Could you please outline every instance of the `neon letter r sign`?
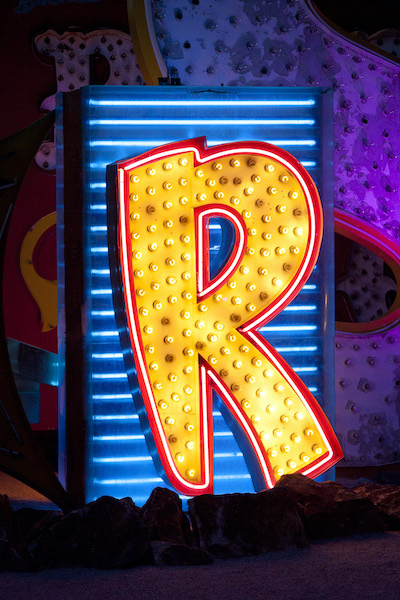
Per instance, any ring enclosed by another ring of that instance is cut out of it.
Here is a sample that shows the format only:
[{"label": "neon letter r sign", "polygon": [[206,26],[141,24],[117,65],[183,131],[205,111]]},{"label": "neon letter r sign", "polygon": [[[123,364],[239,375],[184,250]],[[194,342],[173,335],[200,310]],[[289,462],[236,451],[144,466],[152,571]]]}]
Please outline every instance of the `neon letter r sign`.
[{"label": "neon letter r sign", "polygon": [[[134,361],[137,375],[129,384],[140,387],[140,394],[133,392],[147,441],[164,478],[180,493],[190,496],[213,492],[212,389],[220,397],[249,467],[256,489],[271,488],[283,474],[299,472],[314,478],[342,458],[342,452],[328,419],[304,383],[258,331],[261,326],[271,321],[294,299],[309,277],[317,259],[322,235],[322,211],[317,190],[309,174],[295,158],[280,148],[261,142],[239,142],[207,148],[204,137],[158,147],[137,157],[117,163],[116,176],[117,203],[115,257],[120,285],[114,286],[114,299],[117,307],[123,307],[125,327],[121,336],[129,376]],[[231,241],[228,254],[216,274],[210,266],[210,225],[216,221],[228,224]]]}]

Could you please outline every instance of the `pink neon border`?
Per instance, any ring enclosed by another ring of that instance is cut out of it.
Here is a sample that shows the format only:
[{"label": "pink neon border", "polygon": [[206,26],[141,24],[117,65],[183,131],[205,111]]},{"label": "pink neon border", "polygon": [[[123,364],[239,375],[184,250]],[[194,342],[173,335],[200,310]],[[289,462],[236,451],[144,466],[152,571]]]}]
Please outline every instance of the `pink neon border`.
[{"label": "pink neon border", "polygon": [[[241,327],[239,331],[255,344],[263,354],[273,362],[286,380],[290,381],[313,415],[328,448],[327,453],[302,470],[307,475],[317,475],[342,458],[342,453],[333,430],[319,405],[298,377],[290,368],[254,330],[269,321],[295,297],[308,278],[317,260],[322,234],[322,211],[317,190],[310,176],[297,160],[284,150],[262,142],[241,142],[222,145],[217,148],[205,148],[205,137],[192,140],[170,144],[148,152],[133,160],[121,161],[118,166],[119,226],[120,258],[128,326],[132,346],[136,351],[139,380],[156,446],[166,473],[172,485],[182,493],[195,495],[201,493],[212,492],[212,418],[211,401],[207,379],[218,389],[227,403],[230,411],[239,416],[230,397],[223,392],[224,386],[210,368],[200,368],[200,379],[201,383],[200,402],[202,433],[201,462],[203,466],[201,484],[192,484],[184,479],[176,468],[163,429],[150,382],[140,334],[137,329],[139,323],[131,287],[133,281],[132,266],[129,260],[131,249],[128,220],[129,216],[129,178],[124,175],[131,169],[183,152],[193,152],[196,165],[229,155],[233,152],[259,155],[279,162],[295,175],[303,190],[309,210],[309,235],[306,253],[294,280],[285,291],[282,297],[278,298],[259,315]],[[272,487],[274,480],[268,462],[259,458],[265,455],[265,450],[250,433],[251,428],[247,426],[247,435],[257,455],[267,487]]]}]

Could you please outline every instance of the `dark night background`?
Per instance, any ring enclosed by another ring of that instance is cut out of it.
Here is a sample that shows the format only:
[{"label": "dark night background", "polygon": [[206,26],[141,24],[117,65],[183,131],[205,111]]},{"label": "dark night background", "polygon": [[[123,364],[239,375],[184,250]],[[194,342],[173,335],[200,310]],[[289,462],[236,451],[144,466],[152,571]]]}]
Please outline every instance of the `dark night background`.
[{"label": "dark night background", "polygon": [[361,31],[371,35],[383,29],[392,28],[400,29],[400,6],[399,2],[395,0],[382,2],[358,0],[315,0],[314,4],[316,5],[322,14],[335,24],[348,32]]}]

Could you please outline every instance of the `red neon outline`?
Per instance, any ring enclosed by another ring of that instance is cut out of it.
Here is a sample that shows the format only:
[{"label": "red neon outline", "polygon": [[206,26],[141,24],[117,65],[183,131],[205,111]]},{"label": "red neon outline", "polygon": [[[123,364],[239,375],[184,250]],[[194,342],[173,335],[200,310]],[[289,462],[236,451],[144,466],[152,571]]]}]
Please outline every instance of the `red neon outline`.
[{"label": "red neon outline", "polygon": [[[204,300],[211,295],[225,283],[233,273],[236,266],[239,265],[245,253],[247,241],[247,228],[241,215],[234,209],[213,203],[205,206],[195,208],[196,253],[197,255],[197,279],[198,301]],[[226,264],[222,270],[211,280],[210,277],[209,242],[208,225],[209,219],[220,216],[228,220],[233,224],[235,231],[235,240],[234,247]]]},{"label": "red neon outline", "polygon": [[[133,279],[132,263],[128,259],[132,251],[129,229],[129,204],[126,200],[129,196],[129,178],[124,174],[133,168],[180,153],[193,152],[195,166],[234,153],[246,153],[264,156],[279,162],[292,173],[300,184],[308,205],[309,233],[305,255],[292,281],[278,297],[261,313],[241,326],[238,331],[254,344],[265,357],[271,359],[286,381],[290,380],[301,392],[300,398],[309,400],[305,402],[325,438],[329,451],[299,471],[305,474],[316,476],[337,462],[343,455],[336,437],[326,416],[302,381],[264,339],[257,333],[257,329],[269,321],[292,301],[308,279],[317,260],[322,236],[322,210],[317,189],[309,174],[296,159],[283,149],[261,142],[237,142],[206,149],[205,137],[192,140],[177,142],[153,149],[134,159],[118,162],[119,231],[119,250],[128,327],[132,346],[136,351],[139,381],[149,421],[161,462],[171,484],[182,493],[192,495],[212,492],[212,452],[213,442],[210,386],[205,380],[212,380],[212,386],[224,396],[227,408],[248,426],[249,432],[255,431],[249,420],[220,379],[210,367],[206,369],[200,365],[200,405],[202,433],[201,459],[202,469],[200,484],[191,484],[184,479],[177,470],[172,457],[155,403],[149,379],[141,335],[138,329],[138,316],[136,310],[136,303],[132,297]],[[267,487],[272,487],[275,481],[267,458],[267,468],[262,466],[263,459],[258,461]],[[260,442],[251,440],[246,434],[255,452],[265,458],[265,451]],[[236,259],[233,252],[232,262]]]},{"label": "red neon outline", "polygon": [[395,326],[400,318],[399,293],[400,295],[400,282],[398,278],[400,271],[400,246],[397,242],[384,235],[384,232],[378,228],[355,216],[335,208],[335,232],[361,244],[368,248],[383,259],[386,263],[393,263],[398,287],[394,308],[389,310],[384,316],[378,319],[364,323],[348,323],[336,322],[336,329],[344,332],[365,334]]}]

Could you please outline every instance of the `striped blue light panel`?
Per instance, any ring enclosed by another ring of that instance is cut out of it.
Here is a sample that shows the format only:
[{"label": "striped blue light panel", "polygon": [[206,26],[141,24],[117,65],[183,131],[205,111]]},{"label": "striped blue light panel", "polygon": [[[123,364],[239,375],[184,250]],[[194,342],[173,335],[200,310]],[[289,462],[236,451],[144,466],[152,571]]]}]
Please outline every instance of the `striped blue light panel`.
[{"label": "striped blue light panel", "polygon": [[[329,419],[333,422],[333,311],[329,301],[333,296],[333,211],[330,185],[331,177],[330,151],[332,146],[330,94],[316,88],[229,88],[131,87],[97,86],[84,89],[82,95],[84,169],[86,178],[85,197],[85,256],[87,324],[86,341],[87,419],[86,500],[91,501],[105,494],[120,498],[129,496],[141,506],[156,486],[169,487],[158,474],[148,450],[130,392],[114,312],[108,258],[106,203],[106,166],[115,161],[138,155],[152,148],[167,143],[206,135],[209,146],[240,140],[261,140],[280,146],[293,154],[307,168],[319,189],[325,213],[325,228],[322,252],[312,275],[300,294],[279,316],[262,328],[263,334],[300,376],[321,404]],[[216,397],[214,410],[215,446],[215,493],[255,492],[243,455],[219,411]],[[218,253],[220,232],[217,223],[212,234],[213,252]]]}]

